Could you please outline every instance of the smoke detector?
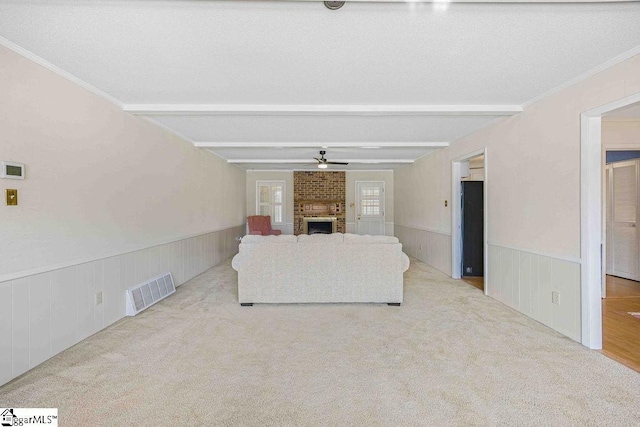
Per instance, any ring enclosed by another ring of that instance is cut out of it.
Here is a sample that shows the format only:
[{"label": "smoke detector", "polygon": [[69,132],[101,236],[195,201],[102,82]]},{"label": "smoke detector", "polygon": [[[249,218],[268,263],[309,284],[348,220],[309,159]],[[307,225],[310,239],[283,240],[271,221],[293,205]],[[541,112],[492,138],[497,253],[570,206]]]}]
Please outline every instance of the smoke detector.
[{"label": "smoke detector", "polygon": [[345,3],[345,1],[324,1],[324,5],[329,9],[332,10],[336,10],[341,8]]}]

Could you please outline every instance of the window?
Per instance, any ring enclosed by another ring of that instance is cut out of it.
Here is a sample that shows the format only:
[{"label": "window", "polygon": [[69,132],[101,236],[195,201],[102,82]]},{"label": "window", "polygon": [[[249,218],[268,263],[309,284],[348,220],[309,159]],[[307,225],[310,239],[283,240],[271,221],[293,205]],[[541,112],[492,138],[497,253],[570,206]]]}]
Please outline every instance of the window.
[{"label": "window", "polygon": [[360,211],[361,215],[366,216],[377,216],[381,215],[381,186],[369,186],[362,184],[360,192]]},{"label": "window", "polygon": [[272,224],[284,224],[284,207],[285,181],[258,181],[257,184],[256,211],[258,215],[270,215],[271,217]]}]

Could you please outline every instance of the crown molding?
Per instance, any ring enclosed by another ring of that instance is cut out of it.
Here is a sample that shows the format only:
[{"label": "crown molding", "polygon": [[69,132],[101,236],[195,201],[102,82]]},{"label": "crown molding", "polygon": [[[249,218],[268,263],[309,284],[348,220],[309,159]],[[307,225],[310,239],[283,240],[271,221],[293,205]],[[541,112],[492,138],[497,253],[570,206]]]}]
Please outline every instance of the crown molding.
[{"label": "crown molding", "polygon": [[[565,82],[523,103],[522,106],[526,108],[530,105],[542,99],[550,96],[579,83],[591,77],[633,57],[640,54],[640,46],[638,46],[625,52],[581,74],[576,77]],[[640,0],[633,0],[636,1],[640,1]]]},{"label": "crown molding", "polygon": [[56,66],[37,55],[5,38],[0,36],[0,45],[1,45],[26,58],[65,79],[114,104],[121,108],[123,107],[124,103],[103,91],[68,72]]}]

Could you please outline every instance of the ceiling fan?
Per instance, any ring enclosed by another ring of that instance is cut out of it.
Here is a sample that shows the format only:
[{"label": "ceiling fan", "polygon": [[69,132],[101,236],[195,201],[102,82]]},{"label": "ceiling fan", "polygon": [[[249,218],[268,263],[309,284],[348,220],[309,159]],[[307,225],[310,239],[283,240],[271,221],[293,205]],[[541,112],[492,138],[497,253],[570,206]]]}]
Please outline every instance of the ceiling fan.
[{"label": "ceiling fan", "polygon": [[322,150],[323,151],[319,151],[321,157],[319,158],[315,158],[314,156],[314,159],[318,161],[318,168],[324,169],[327,168],[329,164],[340,165],[348,165],[348,163],[344,162],[338,162],[328,161],[324,156],[326,153],[326,151]]}]

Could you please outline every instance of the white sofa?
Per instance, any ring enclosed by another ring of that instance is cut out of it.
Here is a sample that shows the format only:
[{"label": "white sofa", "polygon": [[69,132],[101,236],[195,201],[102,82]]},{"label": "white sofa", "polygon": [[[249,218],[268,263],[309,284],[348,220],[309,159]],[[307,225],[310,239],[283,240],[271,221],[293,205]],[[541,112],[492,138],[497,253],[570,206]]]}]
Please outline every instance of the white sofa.
[{"label": "white sofa", "polygon": [[409,260],[397,238],[388,236],[364,236],[349,234],[335,233],[331,234],[263,236],[248,235],[242,238],[239,251],[232,261],[232,266],[238,273],[238,299],[243,306],[255,303],[387,303],[398,306],[403,300],[403,272],[409,268]]}]

